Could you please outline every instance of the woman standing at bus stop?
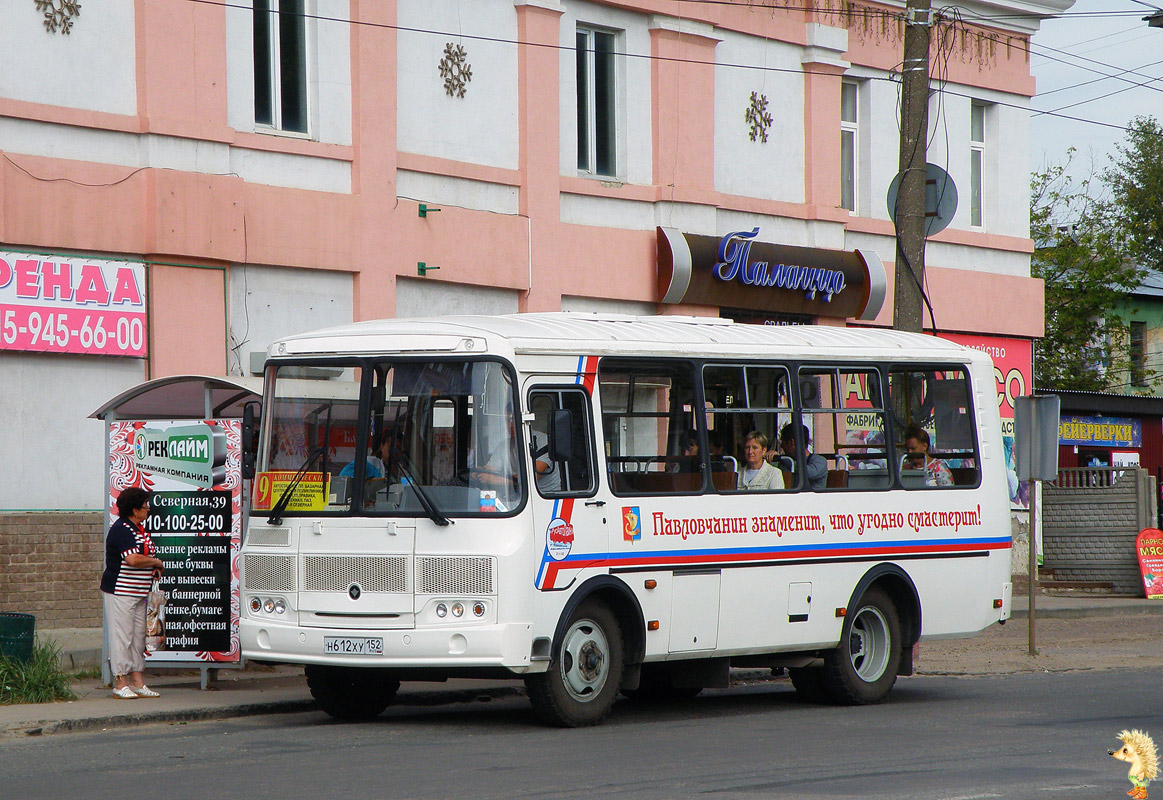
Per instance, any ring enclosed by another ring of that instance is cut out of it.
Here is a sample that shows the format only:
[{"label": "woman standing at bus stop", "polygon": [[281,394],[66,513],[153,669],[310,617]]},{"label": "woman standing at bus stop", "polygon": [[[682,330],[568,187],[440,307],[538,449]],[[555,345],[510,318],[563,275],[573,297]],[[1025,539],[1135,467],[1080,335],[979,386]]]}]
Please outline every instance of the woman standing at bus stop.
[{"label": "woman standing at bus stop", "polygon": [[145,647],[147,598],[154,577],[160,573],[165,564],[156,557],[156,547],[143,525],[149,511],[149,494],[143,488],[131,487],[121,491],[116,501],[119,517],[110,528],[106,540],[106,564],[100,586],[103,597],[104,616],[109,634],[109,659],[114,678],[113,696],[121,699],[152,698],[160,695],[144,684],[143,676]]}]

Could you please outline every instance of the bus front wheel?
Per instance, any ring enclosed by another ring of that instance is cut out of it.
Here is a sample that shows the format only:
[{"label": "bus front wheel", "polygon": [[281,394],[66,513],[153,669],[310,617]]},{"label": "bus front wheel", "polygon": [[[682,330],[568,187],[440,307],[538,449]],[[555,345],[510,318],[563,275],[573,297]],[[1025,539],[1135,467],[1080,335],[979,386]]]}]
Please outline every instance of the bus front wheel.
[{"label": "bus front wheel", "polygon": [[587,600],[572,614],[561,640],[556,644],[547,672],[526,677],[525,681],[530,701],[537,716],[545,723],[563,727],[579,727],[597,724],[609,713],[617,696],[623,673],[623,643],[620,628],[614,615],[605,604],[595,600]]},{"label": "bus front wheel", "polygon": [[399,681],[389,678],[382,669],[358,668],[307,665],[304,671],[311,694],[323,711],[334,718],[345,720],[365,720],[374,718],[383,712],[393,700],[400,686]]},{"label": "bus front wheel", "polygon": [[899,616],[892,600],[880,588],[871,588],[860,598],[855,611],[846,620],[839,645],[824,656],[823,677],[828,693],[835,702],[851,705],[875,704],[886,698],[895,682],[901,656],[901,640]]}]

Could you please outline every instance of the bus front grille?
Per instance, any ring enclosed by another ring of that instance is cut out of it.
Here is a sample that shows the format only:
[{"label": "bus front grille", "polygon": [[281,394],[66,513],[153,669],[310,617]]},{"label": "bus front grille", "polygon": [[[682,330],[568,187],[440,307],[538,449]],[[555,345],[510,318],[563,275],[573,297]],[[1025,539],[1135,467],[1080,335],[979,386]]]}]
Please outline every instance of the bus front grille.
[{"label": "bus front grille", "polygon": [[304,592],[347,592],[353,584],[358,584],[362,591],[376,593],[402,593],[408,591],[407,560],[404,556],[303,556],[303,572]]},{"label": "bus front grille", "polygon": [[492,559],[485,557],[416,557],[416,578],[418,594],[453,594],[486,595],[494,592]]},{"label": "bus front grille", "polygon": [[251,591],[295,592],[295,560],[294,556],[246,554],[243,565],[245,588]]}]

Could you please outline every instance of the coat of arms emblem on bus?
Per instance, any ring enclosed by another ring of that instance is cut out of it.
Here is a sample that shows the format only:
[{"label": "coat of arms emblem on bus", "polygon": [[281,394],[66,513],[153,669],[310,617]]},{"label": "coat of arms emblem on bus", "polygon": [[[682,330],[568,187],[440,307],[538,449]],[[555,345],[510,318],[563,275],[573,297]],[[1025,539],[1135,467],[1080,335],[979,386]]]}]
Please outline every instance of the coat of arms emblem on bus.
[{"label": "coat of arms emblem on bus", "polygon": [[560,518],[556,518],[550,522],[547,531],[547,550],[552,558],[559,561],[567,557],[571,551],[574,540],[574,530],[571,524]]},{"label": "coat of arms emblem on bus", "polygon": [[622,507],[622,514],[624,541],[636,541],[641,539],[641,528],[640,507]]}]

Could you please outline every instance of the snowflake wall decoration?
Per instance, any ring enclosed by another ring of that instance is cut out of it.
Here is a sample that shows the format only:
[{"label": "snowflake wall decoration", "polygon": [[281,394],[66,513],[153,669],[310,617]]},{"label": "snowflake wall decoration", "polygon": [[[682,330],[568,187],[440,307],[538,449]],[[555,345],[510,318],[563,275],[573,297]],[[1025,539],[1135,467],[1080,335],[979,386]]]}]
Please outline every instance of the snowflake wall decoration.
[{"label": "snowflake wall decoration", "polygon": [[79,16],[81,6],[79,0],[35,0],[36,10],[42,12],[44,16],[44,26],[49,33],[55,33],[59,30],[63,34],[70,34],[73,23],[73,17]]},{"label": "snowflake wall decoration", "polygon": [[463,46],[449,42],[445,46],[444,55],[439,64],[439,71],[444,80],[444,89],[449,96],[463,98],[465,94],[465,88],[472,78],[472,72],[471,65],[467,63],[467,53]]},{"label": "snowflake wall decoration", "polygon": [[745,120],[749,125],[749,134],[751,142],[758,140],[762,143],[766,143],[768,139],[768,129],[773,121],[772,116],[767,112],[768,100],[765,96],[753,91],[750,96],[750,104],[745,115]]}]

